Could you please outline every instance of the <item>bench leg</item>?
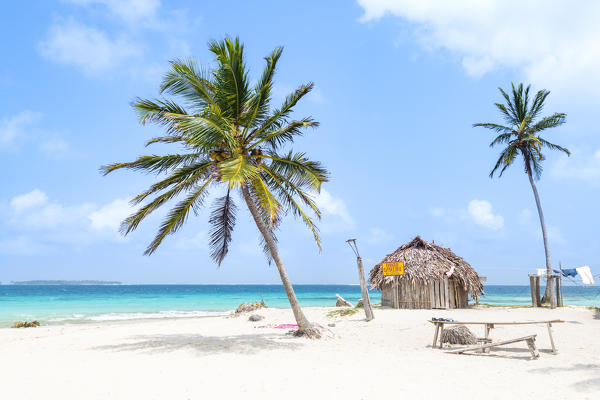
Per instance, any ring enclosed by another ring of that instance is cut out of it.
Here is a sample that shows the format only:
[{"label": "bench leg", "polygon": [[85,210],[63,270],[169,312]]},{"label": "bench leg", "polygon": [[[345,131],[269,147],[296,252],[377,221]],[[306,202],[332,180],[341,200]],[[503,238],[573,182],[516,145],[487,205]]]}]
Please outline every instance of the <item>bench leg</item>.
[{"label": "bench leg", "polygon": [[443,346],[443,338],[444,324],[440,324],[440,331],[439,346],[440,350]]},{"label": "bench leg", "polygon": [[435,348],[437,343],[438,334],[440,326],[441,325],[436,323],[435,325],[435,329],[433,341],[432,348]]},{"label": "bench leg", "polygon": [[547,326],[550,340],[553,354],[557,354],[558,352],[555,346],[552,333],[552,325],[551,323],[547,323]]},{"label": "bench leg", "polygon": [[[494,325],[488,324],[486,324],[485,327],[485,339],[489,339],[489,334],[493,326]],[[489,348],[486,348],[482,349],[482,353],[490,353],[491,348],[487,347]]]},{"label": "bench leg", "polygon": [[535,340],[533,339],[527,339],[526,341],[529,349],[531,353],[531,359],[534,360],[539,358],[539,353],[535,345]]}]

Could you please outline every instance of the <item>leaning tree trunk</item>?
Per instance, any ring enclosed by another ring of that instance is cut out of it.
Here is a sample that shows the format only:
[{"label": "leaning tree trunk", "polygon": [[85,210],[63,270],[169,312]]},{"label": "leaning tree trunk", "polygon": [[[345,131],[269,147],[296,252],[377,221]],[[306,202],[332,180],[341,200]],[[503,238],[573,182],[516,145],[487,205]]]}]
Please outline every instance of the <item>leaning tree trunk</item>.
[{"label": "leaning tree trunk", "polygon": [[[544,245],[546,260],[546,264],[547,274],[549,277],[552,273],[547,234],[545,221],[542,210],[538,192],[533,178],[532,173],[530,168],[528,168],[527,171],[528,176],[534,195],[539,216],[541,227]],[[551,289],[550,285],[547,282],[546,286],[545,293],[542,299],[542,303],[550,301],[550,296],[552,296]]]},{"label": "leaning tree trunk", "polygon": [[247,187],[242,185],[242,191],[244,199],[252,216],[268,247],[271,255],[278,269],[283,285],[291,306],[294,316],[299,328],[298,335],[305,335],[309,337],[320,337],[320,332],[314,325],[310,323],[304,314],[299,304],[292,286],[282,262],[275,243],[257,209],[256,205],[251,197]]}]

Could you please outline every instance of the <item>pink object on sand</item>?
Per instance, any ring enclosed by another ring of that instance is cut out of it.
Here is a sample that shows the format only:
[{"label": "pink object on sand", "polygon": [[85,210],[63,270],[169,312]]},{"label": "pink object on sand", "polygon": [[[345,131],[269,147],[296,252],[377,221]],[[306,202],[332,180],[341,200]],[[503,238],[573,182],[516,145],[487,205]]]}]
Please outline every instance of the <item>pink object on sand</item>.
[{"label": "pink object on sand", "polygon": [[284,329],[293,329],[298,328],[298,325],[296,324],[270,324],[268,325],[258,326],[254,328],[265,328]]}]

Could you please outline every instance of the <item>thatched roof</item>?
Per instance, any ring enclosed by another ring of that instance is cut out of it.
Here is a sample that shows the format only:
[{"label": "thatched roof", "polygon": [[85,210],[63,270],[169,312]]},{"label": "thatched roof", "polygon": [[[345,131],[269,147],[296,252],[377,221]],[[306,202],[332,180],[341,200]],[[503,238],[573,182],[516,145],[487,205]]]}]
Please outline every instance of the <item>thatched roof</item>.
[{"label": "thatched roof", "polygon": [[[371,286],[375,289],[381,290],[382,286],[392,283],[394,279],[407,279],[424,283],[433,280],[443,279],[444,274],[454,266],[455,268],[452,277],[474,297],[479,297],[483,292],[483,286],[477,273],[467,262],[447,248],[426,241],[417,236],[410,242],[399,247],[396,251],[388,255],[370,271],[369,278]],[[388,276],[384,277],[380,266],[384,262],[399,262],[404,261],[405,274],[396,277]]]}]

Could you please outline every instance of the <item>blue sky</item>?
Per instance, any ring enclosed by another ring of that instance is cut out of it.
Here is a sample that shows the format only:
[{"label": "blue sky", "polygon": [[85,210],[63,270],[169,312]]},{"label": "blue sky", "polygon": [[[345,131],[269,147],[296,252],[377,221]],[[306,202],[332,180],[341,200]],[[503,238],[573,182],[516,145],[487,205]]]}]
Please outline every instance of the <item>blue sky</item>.
[{"label": "blue sky", "polygon": [[129,103],[136,97],[156,97],[159,79],[171,59],[193,57],[207,66],[212,63],[205,43],[228,35],[239,36],[245,44],[248,64],[256,78],[265,57],[275,46],[285,46],[276,80],[275,101],[279,101],[299,84],[314,80],[317,89],[297,108],[297,117],[312,115],[322,126],[296,142],[295,148],[326,164],[333,176],[318,199],[325,215],[320,223],[324,248],[320,255],[307,230],[290,216],[286,220],[279,235],[282,257],[294,283],[357,283],[355,260],[344,240],[356,236],[367,268],[416,235],[451,248],[493,284],[526,284],[527,275],[545,262],[536,208],[527,178],[519,164],[498,180],[487,177],[499,150],[488,148],[492,133],[470,127],[474,123],[500,120],[493,103],[501,100],[497,87],[508,87],[513,80],[552,90],[545,112],[567,112],[567,124],[547,133],[547,138],[572,150],[571,158],[549,153],[539,189],[549,230],[552,262],[566,266],[590,265],[597,273],[600,268],[597,201],[600,193],[600,140],[596,121],[600,86],[600,6],[593,2],[555,2],[531,1],[526,5],[492,1],[396,1],[388,0],[276,2],[213,2],[141,0],[68,0],[7,3],[0,18],[0,106],[0,156],[2,160],[0,202],[0,281],[39,279],[102,279],[136,283],[279,283],[278,275],[258,248],[258,232],[245,211],[240,213],[232,251],[219,270],[210,260],[206,246],[208,213],[201,213],[150,257],[141,255],[160,221],[160,214],[147,220],[140,229],[124,239],[117,234],[118,222],[131,211],[127,200],[145,188],[154,178],[125,172],[102,177],[97,170],[101,164],[132,159],[151,150],[143,148],[144,140],[160,133],[159,127],[140,127]]}]

